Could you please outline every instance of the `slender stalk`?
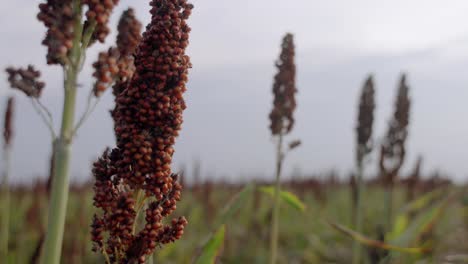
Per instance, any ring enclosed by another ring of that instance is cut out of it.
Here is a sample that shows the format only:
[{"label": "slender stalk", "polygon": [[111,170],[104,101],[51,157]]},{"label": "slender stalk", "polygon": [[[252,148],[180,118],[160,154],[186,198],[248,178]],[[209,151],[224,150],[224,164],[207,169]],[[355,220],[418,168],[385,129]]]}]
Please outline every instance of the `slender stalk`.
[{"label": "slender stalk", "polygon": [[392,222],[393,212],[392,213],[393,207],[393,183],[391,183],[385,187],[384,198],[385,206],[384,211],[385,209],[385,230],[386,232],[390,231],[390,230],[392,226]]},{"label": "slender stalk", "polygon": [[66,83],[68,87],[65,92],[65,100],[64,104],[62,126],[60,138],[55,143],[55,149],[54,174],[51,187],[51,198],[49,206],[49,211],[47,232],[44,247],[45,248],[42,264],[50,264],[59,263],[64,230],[69,188],[69,176],[70,170],[69,166],[71,154],[72,135],[76,98],[76,87],[71,86],[76,83],[76,73],[70,70]]},{"label": "slender stalk", "polygon": [[280,195],[281,190],[280,185],[280,178],[282,166],[283,158],[282,143],[283,145],[283,135],[281,132],[278,137],[277,151],[276,168],[276,177],[274,193],[273,210],[272,221],[271,226],[270,249],[270,264],[273,264],[277,262],[278,250],[278,231],[279,227]]},{"label": "slender stalk", "polygon": [[80,70],[80,64],[82,59],[80,45],[83,27],[81,21],[81,12],[80,1],[74,0],[75,22],[75,37],[73,43],[73,47],[70,53],[70,63],[64,66],[65,77],[64,86],[65,95],[63,108],[61,129],[59,138],[55,140],[54,145],[55,160],[54,161],[54,174],[51,187],[51,199],[49,205],[47,233],[45,239],[43,257],[40,262],[43,264],[56,264],[60,263],[61,252],[63,239],[69,188],[69,182],[71,150],[73,135],[76,100],[77,84],[77,77]]},{"label": "slender stalk", "polygon": [[2,179],[1,188],[1,193],[2,197],[1,202],[1,221],[2,219],[1,226],[0,249],[0,259],[7,260],[8,254],[9,229],[10,205],[9,181],[9,177],[11,169],[11,148],[7,145],[4,149],[4,174]]},{"label": "slender stalk", "polygon": [[[363,208],[363,199],[362,199],[365,187],[363,177],[363,166],[362,162],[359,162],[358,165],[356,179],[357,190],[356,195],[355,217],[354,221],[355,229],[358,233],[362,233],[363,229],[363,213],[364,215]],[[361,263],[362,255],[362,247],[358,241],[353,241],[353,259],[352,263],[357,264]]]}]

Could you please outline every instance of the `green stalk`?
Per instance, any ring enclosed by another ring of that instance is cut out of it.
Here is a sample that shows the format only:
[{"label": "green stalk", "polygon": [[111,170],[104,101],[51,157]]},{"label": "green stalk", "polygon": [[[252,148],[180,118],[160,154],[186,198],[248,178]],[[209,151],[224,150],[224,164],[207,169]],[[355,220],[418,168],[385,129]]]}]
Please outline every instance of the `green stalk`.
[{"label": "green stalk", "polygon": [[81,45],[81,40],[83,28],[81,18],[82,18],[80,0],[74,0],[75,24],[75,36],[73,42],[73,46],[69,58],[69,63],[64,66],[64,101],[60,134],[53,144],[55,156],[52,182],[51,189],[51,198],[49,204],[48,223],[43,255],[41,261],[42,264],[59,264],[60,260],[63,238],[66,216],[67,204],[69,192],[69,181],[71,150],[74,132],[74,121],[76,104],[77,78],[80,69],[82,58]]},{"label": "green stalk", "polygon": [[1,226],[0,249],[0,259],[7,261],[8,259],[8,252],[9,230],[10,204],[9,181],[9,177],[11,169],[11,147],[7,144],[4,149],[4,163],[5,169],[1,185],[1,193],[2,197],[1,202]]},{"label": "green stalk", "polygon": [[393,182],[385,186],[384,196],[385,208],[384,207],[385,213],[385,231],[387,232],[391,230],[392,226],[392,222],[393,196]]},{"label": "green stalk", "polygon": [[283,159],[282,144],[283,139],[283,135],[281,132],[278,137],[277,153],[276,166],[276,179],[274,192],[273,211],[271,227],[270,248],[270,264],[274,264],[277,262],[278,250],[278,238],[279,220],[280,198],[280,178]]},{"label": "green stalk", "polygon": [[43,264],[55,264],[60,262],[60,256],[63,238],[69,188],[69,176],[70,170],[69,163],[70,163],[73,127],[73,123],[76,99],[76,74],[70,69],[67,74],[65,93],[65,98],[63,112],[62,126],[60,138],[56,139],[54,153],[55,151],[54,172],[51,188],[51,199],[49,205],[49,211],[47,232],[44,247]]},{"label": "green stalk", "polygon": [[[363,177],[363,168],[362,161],[358,162],[356,180],[357,189],[356,196],[355,216],[354,223],[356,232],[362,233],[363,229],[362,227],[363,217],[363,203],[362,198],[364,191],[365,187]],[[358,241],[353,241],[353,259],[352,264],[359,264],[363,262],[361,262],[362,256],[362,247]]]}]

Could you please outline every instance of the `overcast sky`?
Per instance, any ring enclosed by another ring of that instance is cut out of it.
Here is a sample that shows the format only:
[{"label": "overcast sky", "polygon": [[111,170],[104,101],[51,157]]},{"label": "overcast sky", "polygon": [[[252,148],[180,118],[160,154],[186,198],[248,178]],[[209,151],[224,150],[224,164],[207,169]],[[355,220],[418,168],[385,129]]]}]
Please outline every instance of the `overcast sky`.
[{"label": "overcast sky", "polygon": [[[468,179],[468,25],[466,17],[468,1],[464,0],[381,0],[331,0],[327,1],[307,0],[192,0],[195,8],[189,22],[192,29],[189,51],[194,67],[190,70],[184,126],[176,147],[175,170],[185,164],[188,168],[197,159],[201,160],[203,177],[247,178],[253,176],[272,177],[274,158],[274,146],[268,128],[268,116],[272,103],[271,87],[274,73],[274,62],[279,55],[281,38],[287,31],[295,35],[298,92],[297,99],[296,125],[289,139],[301,139],[304,144],[287,157],[286,175],[296,168],[305,173],[319,172],[334,168],[346,175],[353,169],[354,153],[354,131],[357,100],[362,83],[369,72],[375,75],[377,108],[374,138],[378,141],[384,133],[392,111],[398,78],[401,72],[407,72],[412,102],[408,156],[404,172],[412,167],[418,154],[425,157],[424,172],[440,169],[449,173],[459,180]],[[45,33],[44,27],[36,19],[38,1],[22,0],[12,1],[0,0],[0,68],[33,64],[39,67],[47,84],[41,100],[52,109],[58,129],[62,99],[61,72],[58,66],[47,67],[45,63],[45,49],[40,43]],[[16,113],[13,164],[13,180],[27,181],[47,174],[50,149],[50,138],[46,129],[24,96],[7,88],[6,74],[0,72],[0,108],[3,114],[7,94],[14,94],[18,103]],[[106,146],[113,146],[114,142],[111,120],[107,111],[113,106],[111,93],[107,93],[99,104],[94,114],[80,131],[74,145],[72,173],[74,179],[90,178],[90,165]],[[82,111],[87,93],[92,83],[90,65],[99,51],[106,49],[116,39],[113,33],[105,45],[94,45],[88,53],[88,62],[80,77],[80,97],[78,115]],[[118,18],[123,10],[130,6],[134,7],[139,18],[145,25],[149,20],[147,1],[126,1],[121,2],[112,17],[111,28],[115,29]],[[376,168],[375,160],[370,166]]]}]

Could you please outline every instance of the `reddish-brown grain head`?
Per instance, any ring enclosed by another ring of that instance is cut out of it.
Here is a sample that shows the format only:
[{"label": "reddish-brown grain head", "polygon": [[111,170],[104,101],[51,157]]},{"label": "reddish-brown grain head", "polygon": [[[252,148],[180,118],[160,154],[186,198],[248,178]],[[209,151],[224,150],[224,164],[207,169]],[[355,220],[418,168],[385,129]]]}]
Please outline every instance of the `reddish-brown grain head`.
[{"label": "reddish-brown grain head", "polygon": [[5,110],[4,123],[3,138],[4,136],[4,146],[7,147],[11,145],[11,141],[13,136],[13,124],[12,124],[14,116],[14,108],[15,102],[13,97],[9,97],[7,102],[7,106]]},{"label": "reddish-brown grain head", "polygon": [[[118,95],[116,102],[116,109],[112,112],[115,124],[115,132],[118,146],[110,152],[106,152],[94,166],[94,173],[96,178],[95,193],[95,205],[103,210],[103,214],[98,219],[104,222],[104,232],[109,233],[109,239],[105,243],[110,259],[120,259],[124,263],[137,261],[141,262],[161,244],[171,242],[180,237],[187,222],[184,217],[173,220],[171,225],[164,225],[162,220],[176,210],[176,202],[180,200],[182,187],[178,181],[178,176],[172,173],[171,164],[175,141],[181,128],[183,111],[186,107],[183,95],[186,90],[186,86],[188,70],[191,66],[189,57],[184,53],[188,43],[190,29],[186,22],[193,7],[185,0],[152,0],[151,5],[152,22],[147,26],[135,53],[135,71]],[[146,223],[140,232],[134,233],[126,227],[135,221],[133,202],[129,201],[131,193],[135,194],[139,189],[152,198],[145,215]],[[118,38],[118,46],[136,41],[132,38]],[[100,225],[96,225],[95,246],[100,248],[99,231]],[[130,53],[128,47],[120,47],[126,49],[119,52]],[[121,32],[126,31],[121,19]],[[137,25],[133,24],[132,31],[136,33]],[[133,13],[127,13],[128,18]]]},{"label": "reddish-brown grain head", "polygon": [[36,70],[33,65],[29,65],[26,69],[22,68],[16,68],[10,67],[6,69],[8,76],[8,80],[11,88],[19,90],[25,93],[28,97],[35,98],[39,98],[45,85],[45,83],[39,80],[41,75],[40,71]]},{"label": "reddish-brown grain head", "polygon": [[408,133],[410,103],[409,94],[409,88],[406,82],[406,76],[403,74],[400,79],[397,96],[395,104],[395,109],[393,117],[389,123],[389,127],[385,138],[381,146],[380,159],[380,168],[387,180],[386,182],[393,181],[402,165],[406,154],[405,144]]},{"label": "reddish-brown grain head", "polygon": [[85,24],[85,29],[90,25],[90,21],[94,21],[96,23],[92,38],[92,41],[97,40],[103,44],[107,36],[110,32],[108,25],[109,19],[114,8],[119,2],[119,0],[83,0],[82,3],[83,5],[87,5],[88,9],[86,13],[87,20]]},{"label": "reddish-brown grain head", "polygon": [[294,59],[295,55],[295,48],[292,34],[288,33],[283,39],[281,53],[279,58],[276,63],[276,67],[278,71],[274,78],[273,91],[274,97],[273,108],[269,116],[271,121],[270,128],[273,135],[289,133],[293,127],[294,121],[293,113],[296,107],[295,94],[297,92],[295,80],[296,70]]},{"label": "reddish-brown grain head", "polygon": [[361,162],[364,156],[371,151],[371,140],[373,125],[374,117],[375,101],[374,97],[375,91],[372,76],[369,76],[366,80],[362,89],[359,104],[358,123],[356,128],[357,142],[357,147],[356,158],[358,162]]},{"label": "reddish-brown grain head", "polygon": [[46,58],[48,64],[65,64],[65,59],[72,48],[74,35],[74,19],[75,15],[73,11],[73,0],[48,0],[44,3],[39,4],[39,11],[37,18],[46,26],[47,30],[46,35],[42,43],[48,50]]}]

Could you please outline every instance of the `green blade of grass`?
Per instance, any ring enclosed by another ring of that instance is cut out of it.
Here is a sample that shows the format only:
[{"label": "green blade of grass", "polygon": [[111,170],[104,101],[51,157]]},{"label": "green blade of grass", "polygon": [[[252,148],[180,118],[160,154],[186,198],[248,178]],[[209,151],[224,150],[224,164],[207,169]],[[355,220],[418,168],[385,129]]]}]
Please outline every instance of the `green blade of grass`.
[{"label": "green blade of grass", "polygon": [[445,189],[436,189],[413,200],[405,206],[401,208],[398,213],[401,214],[409,214],[409,213],[418,211],[424,208],[432,201],[433,201],[443,195],[447,190]]},{"label": "green blade of grass", "polygon": [[362,244],[366,246],[383,249],[391,251],[396,251],[405,253],[418,254],[426,252],[427,250],[426,248],[418,247],[401,247],[396,245],[388,244],[384,242],[376,240],[366,237],[366,236],[344,226],[332,222],[328,222],[333,228],[342,233],[348,236]]},{"label": "green blade of grass", "polygon": [[430,192],[412,201],[401,209],[396,217],[393,227],[392,231],[386,236],[392,241],[401,236],[409,226],[411,224],[410,220],[410,213],[417,213],[426,207],[432,202],[437,199],[442,195],[443,195],[446,190],[444,189],[437,189]]},{"label": "green blade of grass", "polygon": [[216,259],[220,252],[220,250],[224,242],[225,232],[225,225],[222,225],[211,237],[205,245],[202,250],[201,254],[195,262],[195,264],[214,264]]},{"label": "green blade of grass", "polygon": [[452,195],[437,203],[428,209],[418,216],[417,216],[415,220],[411,222],[404,232],[402,232],[400,236],[392,240],[392,243],[401,246],[407,246],[418,241],[419,238],[431,228],[432,228],[441,216],[443,212],[446,208],[453,195]]},{"label": "green blade of grass", "polygon": [[[282,201],[283,201],[292,207],[302,212],[306,210],[306,205],[294,194],[288,191],[280,191],[280,197]],[[268,194],[272,196],[273,196],[274,192],[274,188],[273,186],[270,186],[266,187],[261,187],[259,188],[261,192]]]},{"label": "green blade of grass", "polygon": [[248,199],[252,193],[254,189],[254,185],[252,184],[247,184],[241,191],[231,198],[231,199],[223,209],[221,215],[219,216],[218,225],[224,224],[244,205],[245,205]]}]

